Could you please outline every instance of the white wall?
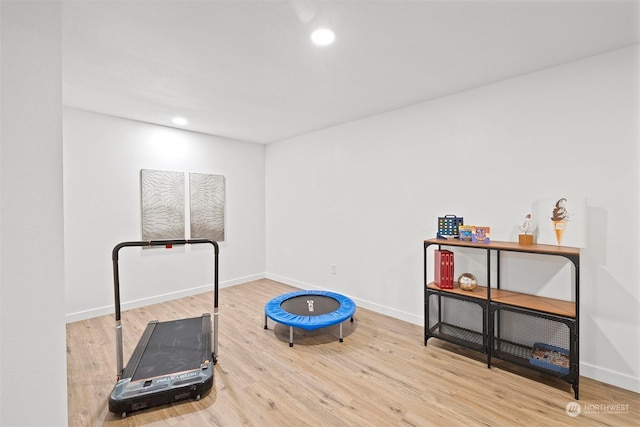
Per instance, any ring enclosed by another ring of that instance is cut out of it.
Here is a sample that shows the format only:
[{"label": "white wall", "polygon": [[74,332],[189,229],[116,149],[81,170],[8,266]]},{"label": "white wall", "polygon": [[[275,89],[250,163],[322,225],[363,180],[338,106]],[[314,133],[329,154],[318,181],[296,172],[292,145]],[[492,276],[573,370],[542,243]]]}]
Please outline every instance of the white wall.
[{"label": "white wall", "polygon": [[[140,169],[151,169],[224,175],[226,187],[226,238],[220,245],[220,287],[227,286],[263,277],[265,270],[264,215],[264,146],[65,108],[64,113],[64,188],[66,303],[67,320],[72,321],[113,312],[113,281],[111,251],[118,242],[141,239]],[[125,248],[120,251],[122,301],[124,309],[211,290],[213,257],[211,247],[206,245],[171,249],[153,249]]]},{"label": "white wall", "polygon": [[0,6],[1,62],[0,133],[1,148],[0,167],[0,254],[0,426],[63,426],[67,425],[66,360],[64,303],[62,141],[61,48],[61,7],[59,1],[25,2],[1,1]]},{"label": "white wall", "polygon": [[[517,240],[517,225],[536,199],[587,196],[589,208],[588,247],[581,252],[581,374],[640,392],[639,310],[638,227],[639,154],[638,149],[638,45],[391,112],[269,145],[266,154],[266,212],[267,276],[304,288],[325,288],[354,297],[359,305],[419,324],[423,323],[422,240],[436,235],[436,217],[450,213],[464,216],[466,223],[490,226],[494,240]],[[536,274],[524,278],[536,291],[550,286],[536,283]],[[553,266],[548,278],[558,290],[568,283],[553,276]],[[335,264],[338,273],[332,276],[330,265]],[[419,346],[423,337],[416,337]]]}]

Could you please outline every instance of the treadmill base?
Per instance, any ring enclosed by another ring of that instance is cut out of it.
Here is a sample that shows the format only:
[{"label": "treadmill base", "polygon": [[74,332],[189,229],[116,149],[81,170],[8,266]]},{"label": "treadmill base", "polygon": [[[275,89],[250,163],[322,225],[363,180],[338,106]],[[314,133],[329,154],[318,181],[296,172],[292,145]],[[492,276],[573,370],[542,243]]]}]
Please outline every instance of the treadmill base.
[{"label": "treadmill base", "polygon": [[163,322],[153,321],[148,324],[129,362],[120,376],[109,398],[109,411],[124,416],[130,412],[191,398],[198,400],[213,387],[213,367],[216,361],[211,351],[211,314],[204,314],[200,317]]}]

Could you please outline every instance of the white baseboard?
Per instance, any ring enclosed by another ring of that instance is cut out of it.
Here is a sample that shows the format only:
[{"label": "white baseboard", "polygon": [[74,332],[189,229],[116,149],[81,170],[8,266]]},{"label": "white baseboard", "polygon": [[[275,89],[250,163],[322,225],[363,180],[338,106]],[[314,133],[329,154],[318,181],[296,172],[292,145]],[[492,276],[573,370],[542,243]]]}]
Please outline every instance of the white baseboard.
[{"label": "white baseboard", "polygon": [[266,273],[265,278],[268,279],[295,287],[299,289],[307,289],[322,290],[321,288],[299,281],[282,276],[270,273]]},{"label": "white baseboard", "polygon": [[636,393],[640,393],[640,378],[636,378],[619,372],[613,371],[582,362],[580,365],[580,375],[605,383],[613,385]]},{"label": "white baseboard", "polygon": [[266,273],[255,274],[225,281],[218,284],[220,289],[229,287],[257,280],[263,279],[266,277]]},{"label": "white baseboard", "polygon": [[[213,284],[212,283],[202,286],[150,297],[121,303],[121,310],[124,311],[176,299],[208,292],[213,289]],[[113,303],[112,305],[100,307],[73,313],[66,314],[65,318],[66,323],[70,323],[115,313],[115,307]],[[247,276],[225,281],[219,283],[219,289],[225,288],[248,282],[265,278],[265,274],[261,273],[255,275]]]}]

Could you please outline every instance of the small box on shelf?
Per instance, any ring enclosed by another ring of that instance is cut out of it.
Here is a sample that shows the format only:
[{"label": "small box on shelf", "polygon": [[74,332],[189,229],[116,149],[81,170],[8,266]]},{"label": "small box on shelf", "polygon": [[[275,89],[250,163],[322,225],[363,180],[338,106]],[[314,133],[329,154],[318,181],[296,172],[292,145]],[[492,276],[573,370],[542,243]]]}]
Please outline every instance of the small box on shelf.
[{"label": "small box on shelf", "polygon": [[556,372],[567,375],[570,367],[569,358],[569,351],[560,347],[542,343],[534,343],[529,361],[533,365]]},{"label": "small box on shelf", "polygon": [[479,243],[490,243],[490,227],[482,226],[473,226],[471,238],[472,242]]},{"label": "small box on shelf", "polygon": [[474,226],[468,225],[463,225],[459,226],[459,240],[466,241],[472,241],[473,231]]}]

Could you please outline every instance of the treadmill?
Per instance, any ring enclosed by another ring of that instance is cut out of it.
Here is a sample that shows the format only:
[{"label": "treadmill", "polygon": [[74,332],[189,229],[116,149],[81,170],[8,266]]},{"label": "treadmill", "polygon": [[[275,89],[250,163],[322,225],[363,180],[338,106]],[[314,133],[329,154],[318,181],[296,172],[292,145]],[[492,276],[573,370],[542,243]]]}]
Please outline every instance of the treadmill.
[{"label": "treadmill", "polygon": [[[116,245],[112,252],[115,301],[115,322],[117,365],[117,380],[109,399],[109,411],[126,417],[127,413],[158,405],[162,405],[190,398],[197,400],[213,387],[213,366],[217,363],[218,349],[218,260],[219,248],[216,241],[205,239],[193,239],[191,240],[160,240],[124,242]],[[167,248],[187,244],[212,244],[214,251],[214,282],[213,339],[211,315],[206,313],[198,317],[162,322],[155,320],[149,322],[129,360],[127,366],[123,368],[123,348],[118,263],[118,252],[125,247],[144,247],[163,246]]]}]

